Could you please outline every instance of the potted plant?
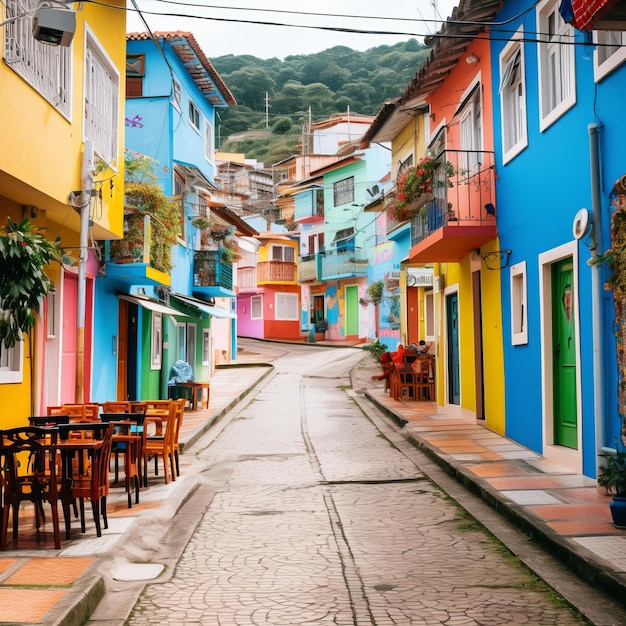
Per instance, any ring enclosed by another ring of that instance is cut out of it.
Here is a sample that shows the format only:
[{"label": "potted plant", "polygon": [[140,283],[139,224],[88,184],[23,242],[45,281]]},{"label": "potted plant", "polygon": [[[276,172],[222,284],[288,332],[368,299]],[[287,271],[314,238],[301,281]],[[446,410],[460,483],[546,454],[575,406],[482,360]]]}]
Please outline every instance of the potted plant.
[{"label": "potted plant", "polygon": [[45,273],[44,269],[50,262],[61,258],[60,237],[51,242],[44,237],[42,228],[31,225],[27,218],[16,224],[9,218],[0,239],[0,303],[0,341],[9,349],[34,327],[40,307],[40,299],[48,293],[54,286],[53,282]]},{"label": "potted plant", "polygon": [[[597,480],[598,484],[606,489],[607,493],[613,496],[610,508],[614,526],[621,529],[626,529],[626,450],[619,443],[616,436],[616,453],[607,457],[606,465],[600,469]],[[621,439],[623,444],[626,437],[626,422],[622,421],[622,432]]]}]

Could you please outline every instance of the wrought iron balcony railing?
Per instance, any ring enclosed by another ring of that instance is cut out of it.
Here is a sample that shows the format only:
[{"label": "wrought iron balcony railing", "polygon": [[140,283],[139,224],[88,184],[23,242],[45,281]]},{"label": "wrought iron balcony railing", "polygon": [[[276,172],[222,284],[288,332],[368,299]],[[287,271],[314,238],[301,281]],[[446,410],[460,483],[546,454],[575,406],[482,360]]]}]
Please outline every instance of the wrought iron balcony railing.
[{"label": "wrought iron balcony railing", "polygon": [[233,276],[232,263],[223,260],[222,250],[199,251],[196,251],[194,255],[194,270],[193,281],[194,287],[222,287],[226,289],[232,289],[233,285]]}]

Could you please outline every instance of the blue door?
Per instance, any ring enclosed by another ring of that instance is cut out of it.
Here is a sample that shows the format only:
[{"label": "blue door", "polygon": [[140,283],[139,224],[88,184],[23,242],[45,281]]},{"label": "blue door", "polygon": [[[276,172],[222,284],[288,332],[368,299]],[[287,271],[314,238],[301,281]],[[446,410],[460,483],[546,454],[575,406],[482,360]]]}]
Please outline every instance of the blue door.
[{"label": "blue door", "polygon": [[448,404],[460,405],[460,367],[459,344],[458,303],[458,294],[454,293],[446,297],[446,312],[447,326],[446,330],[447,338],[447,363],[448,385]]}]

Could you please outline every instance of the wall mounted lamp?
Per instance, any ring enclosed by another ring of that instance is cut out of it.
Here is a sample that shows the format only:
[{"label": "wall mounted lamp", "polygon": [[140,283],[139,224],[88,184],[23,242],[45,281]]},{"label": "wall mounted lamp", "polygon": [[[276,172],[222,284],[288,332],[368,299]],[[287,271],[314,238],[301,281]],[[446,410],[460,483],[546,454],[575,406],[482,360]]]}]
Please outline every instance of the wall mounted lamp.
[{"label": "wall mounted lamp", "polygon": [[476,65],[480,59],[474,53],[470,53],[466,58],[466,63],[472,65]]}]

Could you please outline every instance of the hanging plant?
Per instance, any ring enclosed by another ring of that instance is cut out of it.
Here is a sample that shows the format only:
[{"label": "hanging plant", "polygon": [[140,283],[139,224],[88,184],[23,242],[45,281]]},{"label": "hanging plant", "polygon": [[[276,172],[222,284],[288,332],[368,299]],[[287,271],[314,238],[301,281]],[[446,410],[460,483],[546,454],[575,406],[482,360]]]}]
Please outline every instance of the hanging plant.
[{"label": "hanging plant", "polygon": [[191,220],[191,225],[197,229],[202,230],[210,228],[212,223],[207,217],[202,216],[198,216]]},{"label": "hanging plant", "polygon": [[454,174],[454,166],[448,160],[443,165],[441,161],[426,157],[419,162],[415,167],[408,168],[399,178],[396,185],[396,201],[388,208],[389,216],[397,221],[405,221],[411,218],[432,196],[434,186],[452,186],[450,179]]},{"label": "hanging plant", "polygon": [[18,224],[9,218],[0,239],[0,316],[0,339],[6,348],[10,348],[23,339],[23,335],[34,327],[40,307],[40,299],[53,288],[54,282],[44,273],[44,268],[53,260],[59,261],[61,257],[60,238],[49,242],[42,233],[43,229],[30,224],[29,220],[25,219]]},{"label": "hanging plant", "polygon": [[235,226],[230,225],[222,229],[218,229],[216,228],[211,231],[211,238],[216,241],[224,240],[233,236],[235,231]]}]

